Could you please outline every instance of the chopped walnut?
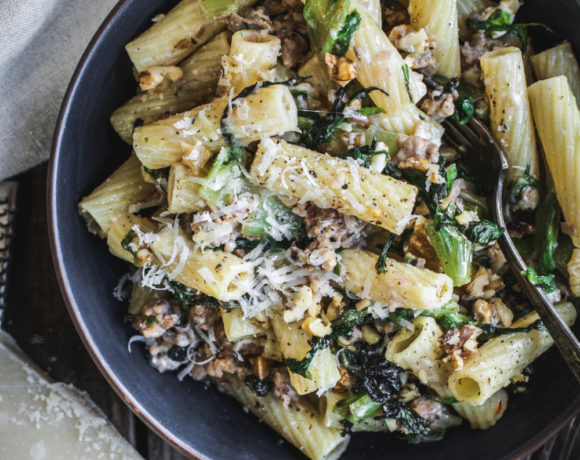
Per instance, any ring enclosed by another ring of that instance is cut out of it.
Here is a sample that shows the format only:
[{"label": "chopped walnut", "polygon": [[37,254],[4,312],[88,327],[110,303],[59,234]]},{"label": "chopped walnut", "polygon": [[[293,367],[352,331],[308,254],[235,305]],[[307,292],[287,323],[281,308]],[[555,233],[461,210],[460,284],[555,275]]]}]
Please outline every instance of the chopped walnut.
[{"label": "chopped walnut", "polygon": [[151,91],[155,90],[159,91],[165,89],[169,84],[178,80],[183,76],[183,70],[176,66],[156,66],[150,68],[146,71],[141,73],[139,77],[139,86],[142,91]]},{"label": "chopped walnut", "polygon": [[433,118],[438,122],[442,122],[446,118],[452,116],[455,110],[455,106],[454,102],[458,98],[458,94],[455,89],[452,93],[436,91],[430,92],[429,97],[425,98],[421,104],[421,107],[425,113]]},{"label": "chopped walnut", "polygon": [[450,363],[455,369],[463,367],[463,360],[472,356],[477,352],[477,337],[483,332],[478,328],[470,324],[467,324],[459,328],[453,328],[448,331],[443,336],[439,337],[438,342],[442,348],[445,354],[443,358],[443,362]]},{"label": "chopped walnut", "polygon": [[472,276],[472,281],[463,288],[468,297],[481,298],[490,299],[499,291],[505,287],[501,278],[489,269],[481,266],[480,265]]},{"label": "chopped walnut", "polygon": [[410,158],[423,158],[433,163],[437,163],[439,156],[439,150],[438,146],[427,139],[416,135],[407,136],[403,135],[398,138],[397,144],[399,149],[396,156],[397,159],[404,160]]},{"label": "chopped walnut", "polygon": [[415,257],[424,259],[424,267],[434,271],[441,271],[441,264],[431,243],[425,228],[426,219],[423,217],[418,217],[414,225],[413,232],[405,245],[404,249],[406,253],[409,253]]},{"label": "chopped walnut", "polygon": [[325,53],[325,61],[328,72],[332,80],[341,86],[344,86],[354,79],[357,74],[355,63],[346,57],[338,57],[329,53]]},{"label": "chopped walnut", "polygon": [[507,327],[511,326],[513,319],[513,313],[503,302],[500,298],[493,298],[488,301],[483,299],[479,299],[474,303],[473,310],[474,317],[478,323],[487,324],[491,324],[495,326],[501,325],[503,327]]}]

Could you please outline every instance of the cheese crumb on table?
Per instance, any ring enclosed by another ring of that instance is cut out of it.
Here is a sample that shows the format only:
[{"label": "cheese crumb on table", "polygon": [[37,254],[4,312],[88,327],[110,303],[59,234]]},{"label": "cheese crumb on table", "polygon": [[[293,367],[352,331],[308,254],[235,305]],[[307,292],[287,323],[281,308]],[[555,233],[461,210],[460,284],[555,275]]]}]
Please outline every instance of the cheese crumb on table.
[{"label": "cheese crumb on table", "polygon": [[87,460],[101,459],[108,460],[142,460],[141,456],[118,432],[86,395],[72,386],[61,383],[51,383],[24,354],[9,335],[0,330],[0,460],[60,460],[64,459]]}]

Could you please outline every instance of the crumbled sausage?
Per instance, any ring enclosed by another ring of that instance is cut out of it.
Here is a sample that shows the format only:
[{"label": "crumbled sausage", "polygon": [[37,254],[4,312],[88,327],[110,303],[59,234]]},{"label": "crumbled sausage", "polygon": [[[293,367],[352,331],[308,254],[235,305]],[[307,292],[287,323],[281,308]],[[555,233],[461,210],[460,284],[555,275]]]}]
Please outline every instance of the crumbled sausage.
[{"label": "crumbled sausage", "polygon": [[146,338],[157,338],[164,334],[167,330],[176,325],[179,320],[179,315],[174,313],[169,302],[163,299],[155,299],[143,305],[141,312],[133,322],[133,326]]},{"label": "crumbled sausage", "polygon": [[442,413],[442,405],[439,403],[433,400],[423,396],[419,396],[411,401],[409,404],[411,409],[414,411],[424,419],[431,423],[435,422],[435,421],[441,417]]},{"label": "crumbled sausage", "polygon": [[270,375],[274,385],[273,392],[274,395],[281,400],[284,407],[288,408],[291,404],[296,405],[297,408],[301,408],[298,394],[290,382],[290,377],[286,368],[277,368],[272,370]]},{"label": "crumbled sausage", "polygon": [[294,245],[290,251],[291,258],[296,264],[306,267],[320,267],[327,271],[331,271],[336,264],[336,256],[335,249],[341,248],[349,248],[361,243],[364,238],[363,230],[365,226],[364,222],[350,216],[345,216],[333,209],[322,209],[312,204],[305,206],[298,206],[293,209],[293,213],[305,217],[307,236],[313,240],[304,250]]}]

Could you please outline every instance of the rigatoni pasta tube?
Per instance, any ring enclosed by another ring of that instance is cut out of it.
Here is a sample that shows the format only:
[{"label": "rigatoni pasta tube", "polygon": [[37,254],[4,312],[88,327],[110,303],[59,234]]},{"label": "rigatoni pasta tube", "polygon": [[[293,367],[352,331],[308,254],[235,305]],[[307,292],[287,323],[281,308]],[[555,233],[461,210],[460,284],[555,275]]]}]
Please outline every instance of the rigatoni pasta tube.
[{"label": "rigatoni pasta tube", "polygon": [[472,31],[466,26],[466,22],[469,17],[478,12],[482,12],[487,7],[494,4],[489,0],[457,0],[458,27],[460,36],[463,40],[467,40],[469,36]]},{"label": "rigatoni pasta tube", "polygon": [[378,259],[377,255],[370,252],[358,249],[346,249],[341,252],[341,277],[346,290],[362,298],[368,298],[388,305],[391,311],[398,308],[421,309],[434,309],[439,308],[451,300],[453,285],[451,278],[444,274],[434,272],[424,268],[420,268],[388,258],[386,260],[384,273],[378,273],[375,267]]},{"label": "rigatoni pasta tube", "polygon": [[[182,159],[197,161],[197,167],[202,168],[212,155],[226,144],[220,133],[221,117],[228,104],[228,98],[222,98],[190,112],[172,117],[166,124],[162,121],[137,128],[133,136],[133,147],[140,161],[148,168],[157,169],[169,166]],[[233,107],[233,115],[226,120],[227,125],[236,139],[244,146],[263,137],[279,135],[297,129],[298,118],[296,105],[289,89],[281,84],[265,87],[246,97],[237,100]],[[201,152],[203,157],[196,157]],[[203,145],[203,151],[198,148]]]},{"label": "rigatoni pasta tube", "polygon": [[[154,66],[169,65],[177,64],[215,35],[225,29],[225,23],[217,20],[204,12],[203,0],[182,0],[179,4],[152,26],[132,41],[126,45],[127,52],[137,71],[142,72]],[[252,0],[238,0],[234,5],[235,9],[253,4]]]},{"label": "rigatoni pasta tube", "polygon": [[485,53],[480,60],[486,93],[490,103],[490,120],[493,133],[507,155],[509,164],[508,181],[512,182],[521,177],[529,166],[531,175],[538,178],[538,161],[536,148],[535,135],[528,98],[526,80],[521,52],[518,48],[508,47]]},{"label": "rigatoni pasta tube", "polygon": [[221,308],[221,315],[225,333],[228,340],[234,342],[251,337],[255,337],[259,335],[265,335],[263,328],[259,327],[249,318],[244,318],[244,314],[241,308],[237,307],[228,310]]},{"label": "rigatoni pasta tube", "polygon": [[225,30],[199,49],[179,66],[183,72],[183,76],[175,82],[170,84],[165,88],[145,92],[134,97],[116,110],[111,117],[111,123],[116,131],[127,143],[131,143],[133,128],[137,119],[141,119],[144,124],[149,124],[165,115],[183,111],[207,101],[209,94],[213,94],[216,90],[221,70],[221,61],[223,56],[229,54],[230,48],[229,39],[230,33]]},{"label": "rigatoni pasta tube", "polygon": [[440,393],[446,388],[447,379],[450,373],[449,366],[439,360],[443,353],[437,339],[442,336],[443,332],[433,317],[418,317],[412,321],[413,329],[402,328],[389,342],[386,349],[385,358],[402,368],[410,371],[424,384],[434,389]]},{"label": "rigatoni pasta tube", "polygon": [[345,160],[316,152],[299,146],[272,139],[264,139],[260,144],[250,171],[250,181],[257,185],[262,186],[277,194],[297,198],[303,202],[310,201],[323,209],[332,208],[345,214],[352,215],[399,234],[403,231],[411,216],[417,192],[415,187],[407,183],[373,172],[366,168],[360,166],[352,159]]},{"label": "rigatoni pasta tube", "polygon": [[168,271],[168,277],[210,296],[222,301],[236,300],[246,293],[253,276],[253,267],[242,259],[232,254],[221,251],[208,250],[204,252],[193,248],[191,243],[182,235],[173,231],[169,227],[165,227],[158,235],[158,239],[151,244],[151,249],[160,262],[160,266]]},{"label": "rigatoni pasta tube", "polygon": [[132,230],[134,226],[138,227],[140,231],[146,233],[156,231],[157,225],[152,220],[128,213],[123,213],[112,222],[107,235],[107,243],[109,250],[113,255],[133,264],[138,265],[134,254],[122,247],[122,242]]},{"label": "rigatoni pasta tube", "polygon": [[190,168],[180,163],[175,163],[171,166],[168,181],[167,197],[168,203],[168,212],[172,214],[176,214],[199,211],[205,207],[205,202],[199,195],[200,184],[199,175],[194,174]]},{"label": "rigatoni pasta tube", "polygon": [[504,414],[508,404],[508,395],[506,391],[502,389],[491,396],[481,405],[475,406],[465,403],[459,403],[453,404],[453,408],[458,414],[469,422],[472,429],[479,429],[483,430],[494,426],[497,422]]},{"label": "rigatoni pasta tube", "polygon": [[[553,344],[553,340],[547,330],[534,329],[529,332],[519,332],[501,335],[488,341],[479,349],[478,353],[466,361],[463,367],[453,372],[449,378],[448,385],[454,396],[461,402],[473,405],[481,405],[497,391],[509,384],[511,378],[522,372],[524,368],[544,352]],[[576,318],[576,312],[574,307],[571,303],[566,302],[555,305],[556,310],[560,316],[568,325],[572,325]],[[512,328],[528,327],[540,318],[536,312],[529,314],[512,324]]]},{"label": "rigatoni pasta tube", "polygon": [[530,86],[529,91],[530,101],[536,126],[545,154],[549,169],[554,181],[557,197],[565,218],[572,232],[572,239],[576,247],[580,247],[580,113],[566,77],[561,76],[537,82]]},{"label": "rigatoni pasta tube", "polygon": [[129,209],[131,205],[148,202],[155,197],[157,192],[155,186],[145,181],[141,169],[141,165],[136,157],[132,155],[99,186],[79,202],[79,210],[82,215],[88,215],[98,226],[97,232],[104,237],[109,230],[112,221],[118,216]]},{"label": "rigatoni pasta tube", "polygon": [[543,80],[562,75],[566,77],[573,93],[575,96],[577,104],[580,104],[580,67],[569,42],[565,42],[530,57],[534,72],[538,80]]},{"label": "rigatoni pasta tube", "polygon": [[417,102],[426,94],[426,88],[419,77],[407,67],[407,77],[404,68],[405,64],[400,54],[382,30],[368,14],[361,12],[361,22],[359,27],[353,35],[350,48],[345,55],[357,64],[357,80],[365,87],[375,86],[383,90],[388,94],[375,91],[370,95],[374,102],[388,114],[395,112],[401,108]]},{"label": "rigatoni pasta tube", "polygon": [[[300,395],[311,393],[320,389],[326,390],[333,387],[341,377],[334,357],[328,348],[317,351],[308,368],[309,374],[309,379],[289,371],[292,385]],[[293,359],[300,360],[304,359],[311,348],[309,341],[310,337],[306,333],[300,326],[300,322],[294,322],[289,324],[284,321],[282,313],[275,313],[271,319],[271,324],[273,329],[283,357]]]},{"label": "rigatoni pasta tube", "polygon": [[438,73],[449,78],[459,77],[461,73],[458,26],[457,0],[410,0],[409,5],[410,23],[416,30],[425,29],[430,39],[435,41],[436,45],[433,54],[439,64]]},{"label": "rigatoni pasta tube", "polygon": [[224,75],[220,84],[220,91],[224,94],[232,87],[235,95],[247,87],[259,81],[273,81],[277,60],[281,47],[281,40],[274,35],[269,34],[264,30],[242,30],[232,34],[231,49],[229,56],[224,61]]},{"label": "rigatoni pasta tube", "polygon": [[261,397],[256,396],[247,386],[234,378],[229,378],[230,384],[217,383],[223,391],[236,399],[298,449],[311,460],[337,460],[348,446],[349,436],[342,436],[340,430],[325,427],[320,421],[318,413],[308,405],[306,401],[301,401],[301,410],[292,405],[288,408],[283,407],[282,402],[271,394]]}]

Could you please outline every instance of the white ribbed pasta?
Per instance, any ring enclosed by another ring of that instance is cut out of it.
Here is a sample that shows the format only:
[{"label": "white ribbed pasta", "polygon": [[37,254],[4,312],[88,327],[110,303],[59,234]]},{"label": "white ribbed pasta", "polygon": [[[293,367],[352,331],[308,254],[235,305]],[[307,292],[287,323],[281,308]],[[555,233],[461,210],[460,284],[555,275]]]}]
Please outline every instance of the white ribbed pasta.
[{"label": "white ribbed pasta", "polygon": [[[174,231],[166,226],[159,234],[159,239],[150,246],[162,267],[170,274],[176,271],[175,280],[187,286],[198,290],[207,295],[222,301],[236,300],[246,293],[254,277],[253,266],[235,255],[221,251],[208,250],[204,252],[199,250],[194,250],[191,242],[186,240],[185,236],[180,233],[176,237]],[[188,256],[185,260],[181,260],[184,255]]]},{"label": "white ribbed pasta", "polygon": [[521,52],[518,48],[508,47],[485,53],[480,60],[486,92],[490,105],[490,117],[492,132],[506,153],[509,161],[508,181],[513,182],[523,175],[527,167],[530,166],[530,174],[538,178],[538,162],[534,129],[528,99],[526,80]]},{"label": "white ribbed pasta", "polygon": [[459,77],[461,73],[458,28],[458,21],[457,0],[410,0],[409,5],[410,22],[411,26],[417,30],[425,29],[430,39],[435,41],[436,46],[433,53],[439,65],[438,69],[438,73],[449,78]]},{"label": "white ribbed pasta", "polygon": [[[326,390],[333,387],[341,377],[334,356],[328,348],[317,351],[313,359],[308,368],[310,378],[306,378],[294,373],[290,372],[290,377],[292,385],[300,395],[311,393],[318,390]],[[299,360],[303,360],[311,348],[309,341],[311,337],[300,327],[300,322],[296,322],[289,324],[285,322],[281,314],[277,313],[271,317],[271,324],[273,329],[283,357]]]},{"label": "white ribbed pasta", "polygon": [[319,153],[299,146],[272,139],[266,139],[261,142],[251,168],[250,179],[254,184],[262,186],[277,194],[290,197],[299,198],[302,202],[311,201],[323,209],[332,208],[400,234],[411,217],[417,191],[412,185],[371,171],[367,168],[361,167],[352,159],[346,160]]},{"label": "white ribbed pasta", "polygon": [[566,77],[578,104],[580,104],[580,67],[569,42],[564,42],[554,47],[532,56],[531,61],[535,74],[539,81],[562,75]]},{"label": "white ribbed pasta", "polygon": [[218,386],[225,392],[239,401],[258,417],[270,426],[289,442],[296,447],[307,457],[312,460],[337,460],[344,451],[349,441],[349,436],[342,436],[340,430],[325,427],[320,421],[318,413],[305,402],[301,402],[302,411],[292,405],[288,409],[284,408],[280,400],[270,394],[263,397],[257,397],[246,385],[233,378],[228,380],[232,383],[228,384],[217,381]]},{"label": "white ribbed pasta", "polygon": [[[228,98],[222,98],[186,113],[148,125],[136,128],[133,137],[133,147],[140,161],[149,168],[156,169],[166,167],[184,158],[190,157],[195,150],[201,147],[204,153],[197,163],[197,168],[202,168],[213,153],[217,151],[226,144],[220,133],[220,122],[224,111],[228,104]],[[281,85],[273,85],[259,90],[236,103],[233,108],[233,116],[230,125],[233,134],[241,144],[246,145],[263,137],[273,136],[296,130],[298,119],[296,105],[289,89]],[[185,127],[181,127],[182,122]]]},{"label": "white ribbed pasta", "polygon": [[[177,6],[163,16],[161,20],[153,25],[135,39],[126,45],[126,49],[136,69],[140,72],[144,71],[154,66],[177,64],[215,35],[225,29],[225,23],[211,17],[204,12],[201,0],[182,0]],[[236,8],[252,5],[254,0],[238,0]]]},{"label": "white ribbed pasta", "polygon": [[446,275],[387,258],[385,266],[385,273],[378,273],[375,267],[378,259],[377,255],[370,252],[358,249],[346,249],[341,252],[341,275],[345,289],[362,298],[368,298],[388,305],[391,311],[398,308],[421,309],[435,309],[440,307],[451,300],[453,288],[452,280]]},{"label": "white ribbed pasta", "polygon": [[482,11],[489,6],[494,4],[489,0],[457,0],[458,25],[460,37],[463,39],[467,39],[472,31],[466,27],[466,21],[469,17],[475,13]]},{"label": "white ribbed pasta", "polygon": [[411,135],[416,134],[418,126],[422,125],[421,130],[422,134],[421,136],[440,146],[442,137],[444,132],[444,128],[432,118],[428,116],[413,104],[410,103],[406,106],[401,108],[392,114],[381,113],[371,116],[371,125],[377,126],[386,131]]},{"label": "white ribbed pasta", "polygon": [[244,318],[243,310],[239,307],[236,307],[229,310],[222,308],[221,311],[221,315],[226,336],[228,340],[233,342],[248,338],[250,338],[265,334],[265,330],[257,325],[255,321],[248,318]]},{"label": "white ribbed pasta", "polygon": [[177,81],[170,84],[162,90],[148,91],[134,97],[116,110],[111,117],[111,123],[116,131],[127,143],[131,144],[133,127],[137,119],[142,119],[144,124],[149,124],[165,115],[183,111],[207,101],[210,94],[214,94],[216,89],[221,70],[221,61],[223,56],[229,54],[230,48],[229,39],[230,33],[225,31],[219,34],[179,65],[183,72],[183,76]]},{"label": "white ribbed pasta", "polygon": [[371,97],[375,103],[385,111],[388,115],[394,113],[402,107],[406,107],[410,103],[417,103],[426,93],[426,88],[417,74],[409,69],[409,78],[406,83],[403,69],[404,61],[398,51],[389,40],[380,27],[365,13],[361,13],[361,24],[353,35],[351,45],[346,55],[350,59],[357,64],[357,78],[364,88],[374,86],[387,92],[388,96],[378,91],[371,92]]},{"label": "white ribbed pasta", "polygon": [[104,237],[108,231],[112,221],[118,216],[128,210],[131,205],[148,202],[156,196],[156,189],[154,185],[146,182],[143,177],[140,164],[136,157],[132,155],[100,185],[87,196],[83,198],[79,204],[79,211],[94,221],[98,226],[97,232]]},{"label": "white ribbed pasta", "polygon": [[220,90],[227,92],[232,87],[235,95],[245,88],[259,81],[270,81],[274,80],[277,57],[280,53],[281,43],[280,39],[274,35],[270,35],[264,30],[241,30],[232,35],[230,55],[224,59],[224,75],[222,79],[225,85],[220,84]]},{"label": "white ribbed pasta", "polygon": [[382,25],[382,17],[381,0],[352,0],[350,6],[350,11],[357,10],[360,14],[360,12],[364,12],[368,14],[380,28]]},{"label": "white ribbed pasta", "polygon": [[176,214],[199,211],[205,207],[205,201],[199,195],[200,184],[199,179],[199,174],[195,174],[190,168],[180,163],[175,163],[171,166],[168,181],[167,197],[168,203],[168,212],[172,214]]},{"label": "white ribbed pasta", "polygon": [[574,249],[570,260],[567,266],[567,268],[569,275],[569,281],[570,289],[574,296],[580,296],[580,249]]},{"label": "white ribbed pasta", "polygon": [[488,429],[495,425],[505,412],[508,404],[508,395],[506,391],[501,389],[488,398],[484,403],[478,406],[470,405],[466,403],[459,403],[453,404],[454,410],[465,419],[468,420],[472,429]]},{"label": "white ribbed pasta", "polygon": [[566,77],[560,76],[537,82],[530,86],[529,91],[530,102],[536,126],[550,171],[554,181],[557,197],[567,223],[572,226],[576,233],[572,238],[576,246],[580,248],[580,113]]},{"label": "white ribbed pasta", "polygon": [[446,392],[447,379],[451,372],[450,367],[441,361],[440,357],[444,354],[437,340],[444,334],[433,317],[417,317],[412,321],[413,329],[402,328],[388,343],[385,355],[386,359],[411,372],[424,384],[434,389],[441,394]]},{"label": "white ribbed pasta", "polygon": [[[449,378],[448,385],[452,393],[459,401],[474,405],[481,405],[496,392],[509,384],[511,378],[519,374],[527,366],[550,347],[553,343],[551,336],[546,330],[535,330],[528,332],[521,332],[501,335],[486,342],[473,357],[466,360],[463,367],[454,371]],[[573,305],[567,302],[563,302],[554,306],[560,316],[568,325],[572,325],[576,319],[576,311]],[[535,312],[529,314],[512,324],[512,328],[526,327],[538,320],[539,316]]]},{"label": "white ribbed pasta", "polygon": [[157,227],[156,223],[149,219],[141,217],[128,213],[123,213],[116,218],[112,223],[107,234],[107,244],[111,253],[115,256],[133,264],[138,265],[133,254],[122,247],[121,243],[136,224],[142,232],[146,233],[155,231]]}]

